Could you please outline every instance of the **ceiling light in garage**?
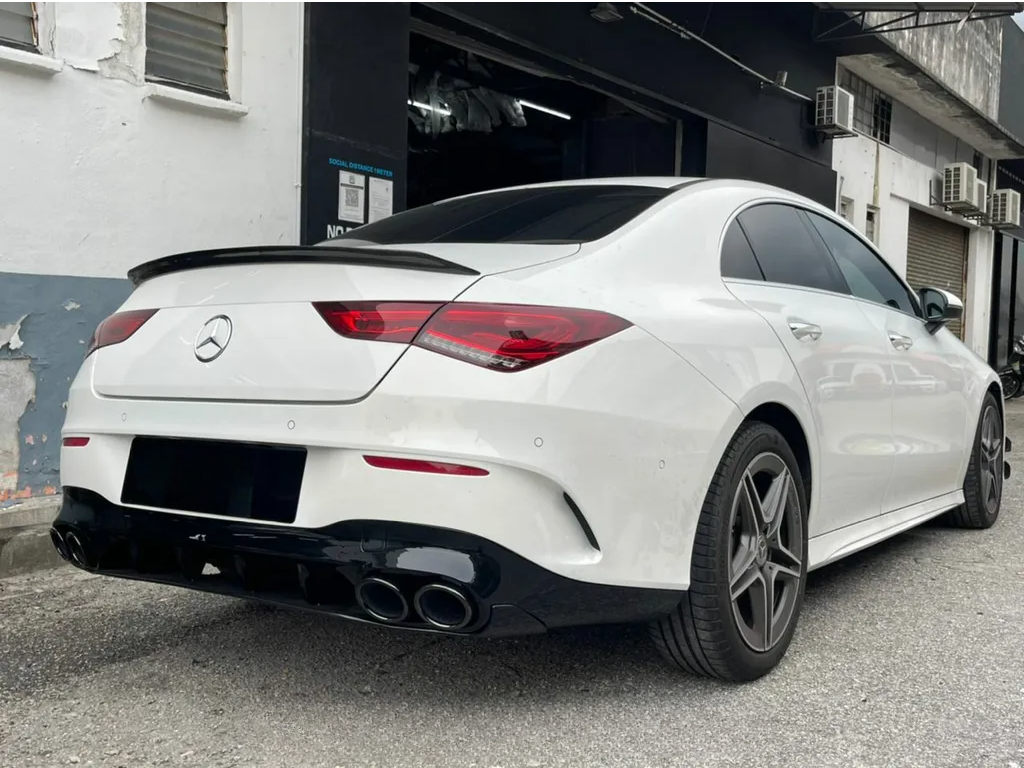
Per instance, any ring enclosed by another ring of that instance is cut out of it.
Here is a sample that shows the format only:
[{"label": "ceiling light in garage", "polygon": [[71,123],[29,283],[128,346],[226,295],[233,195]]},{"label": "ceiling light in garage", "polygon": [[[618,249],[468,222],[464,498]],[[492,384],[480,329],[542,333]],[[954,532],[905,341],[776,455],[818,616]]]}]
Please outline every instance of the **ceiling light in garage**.
[{"label": "ceiling light in garage", "polygon": [[565,113],[531,102],[520,99],[518,101],[521,106],[527,108],[542,112],[565,120],[572,120],[571,116]]},{"label": "ceiling light in garage", "polygon": [[450,116],[451,114],[450,110],[442,107],[434,107],[428,104],[422,102],[411,100],[407,100],[407,104],[418,108],[422,110],[434,112],[446,116]]}]

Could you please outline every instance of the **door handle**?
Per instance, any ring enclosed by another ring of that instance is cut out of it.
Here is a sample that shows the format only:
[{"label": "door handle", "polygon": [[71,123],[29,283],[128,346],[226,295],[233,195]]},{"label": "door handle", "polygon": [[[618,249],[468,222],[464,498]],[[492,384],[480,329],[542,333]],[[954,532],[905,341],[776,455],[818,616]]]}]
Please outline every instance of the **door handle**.
[{"label": "door handle", "polygon": [[794,336],[801,341],[808,339],[812,341],[816,341],[822,336],[822,330],[820,326],[800,320],[794,319],[789,319],[789,327]]},{"label": "door handle", "polygon": [[909,337],[893,332],[889,332],[888,336],[890,341],[894,348],[901,350],[909,350],[913,345],[913,340]]}]

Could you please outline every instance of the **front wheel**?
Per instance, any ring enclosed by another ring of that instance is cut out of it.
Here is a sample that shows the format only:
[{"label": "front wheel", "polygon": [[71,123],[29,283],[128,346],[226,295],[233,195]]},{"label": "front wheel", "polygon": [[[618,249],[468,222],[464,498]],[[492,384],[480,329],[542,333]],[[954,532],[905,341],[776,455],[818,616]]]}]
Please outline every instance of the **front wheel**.
[{"label": "front wheel", "polygon": [[960,528],[983,529],[991,527],[996,521],[1000,512],[1003,487],[1004,442],[1003,420],[996,397],[989,391],[983,401],[971,456],[963,486],[965,503],[948,514],[949,522]]},{"label": "front wheel", "polygon": [[785,438],[773,427],[757,421],[742,425],[725,452],[706,496],[699,519],[692,553],[690,588],[671,615],[652,622],[649,629],[655,644],[665,658],[687,672],[726,681],[743,682],[761,678],[777,665],[790,645],[802,604],[807,572],[806,495],[799,466]]}]

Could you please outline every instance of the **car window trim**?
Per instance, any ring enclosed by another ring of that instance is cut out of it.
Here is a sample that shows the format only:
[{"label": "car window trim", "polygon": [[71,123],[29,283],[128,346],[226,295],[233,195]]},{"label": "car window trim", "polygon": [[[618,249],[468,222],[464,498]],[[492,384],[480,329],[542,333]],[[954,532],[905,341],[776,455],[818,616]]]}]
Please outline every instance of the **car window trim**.
[{"label": "car window trim", "polygon": [[[921,311],[920,303],[915,292],[896,272],[887,261],[874,247],[873,243],[842,219],[823,216],[821,212],[803,208],[807,221],[807,225],[812,229],[813,233],[827,251],[832,259],[835,260],[835,255],[822,235],[815,227],[807,214],[815,214],[837,225],[844,231],[850,234],[870,252],[906,292],[915,310]],[[897,307],[854,296],[873,305],[881,306],[924,321],[920,313],[912,315]]]}]

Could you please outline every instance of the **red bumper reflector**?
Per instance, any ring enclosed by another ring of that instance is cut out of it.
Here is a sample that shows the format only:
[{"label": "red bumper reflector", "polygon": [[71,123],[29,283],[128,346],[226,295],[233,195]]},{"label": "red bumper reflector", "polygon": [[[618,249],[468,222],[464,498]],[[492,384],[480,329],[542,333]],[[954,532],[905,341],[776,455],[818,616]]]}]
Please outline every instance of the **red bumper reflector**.
[{"label": "red bumper reflector", "polygon": [[90,438],[88,437],[83,437],[76,436],[72,437],[64,437],[61,444],[65,447],[83,447],[89,444]]},{"label": "red bumper reflector", "polygon": [[363,456],[366,463],[375,468],[463,476],[487,476],[490,472],[481,468],[455,464],[424,460],[375,456]]}]

